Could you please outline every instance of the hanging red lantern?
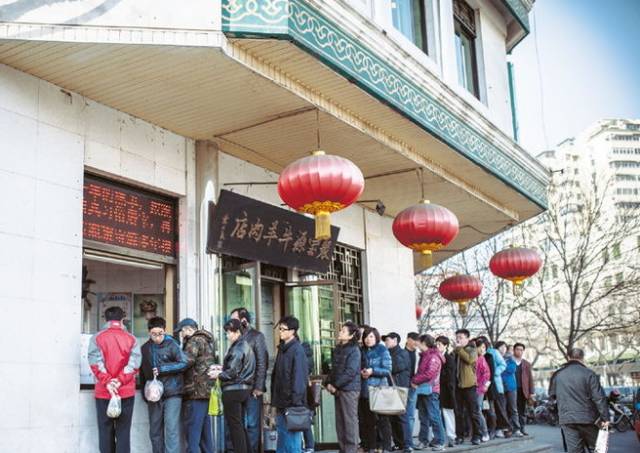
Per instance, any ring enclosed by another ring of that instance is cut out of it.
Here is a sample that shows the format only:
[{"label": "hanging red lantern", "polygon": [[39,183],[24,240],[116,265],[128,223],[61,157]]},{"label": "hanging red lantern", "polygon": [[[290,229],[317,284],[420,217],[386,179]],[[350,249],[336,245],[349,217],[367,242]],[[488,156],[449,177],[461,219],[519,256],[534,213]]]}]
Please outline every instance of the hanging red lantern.
[{"label": "hanging red lantern", "polygon": [[421,319],[423,313],[423,309],[422,306],[418,305],[417,304],[415,308],[416,314],[416,319],[419,320]]},{"label": "hanging red lantern", "polygon": [[476,277],[468,275],[457,275],[443,280],[439,287],[439,292],[442,297],[450,301],[458,304],[458,309],[461,316],[466,316],[468,311],[468,302],[481,294],[483,287],[482,282]]},{"label": "hanging red lantern", "polygon": [[489,265],[491,272],[498,277],[511,281],[513,283],[514,293],[516,293],[519,286],[527,279],[537,273],[542,264],[541,258],[535,250],[529,248],[519,247],[511,247],[495,254],[491,259]]},{"label": "hanging red lantern", "polygon": [[458,235],[459,225],[456,216],[447,208],[431,203],[427,200],[423,200],[422,202],[405,209],[396,216],[393,223],[393,232],[398,241],[407,247],[421,254],[422,267],[431,267],[432,259],[432,253],[448,245]]},{"label": "hanging red lantern", "polygon": [[354,203],[364,191],[364,177],[359,168],[351,161],[343,157],[332,155],[327,155],[322,151],[316,151],[310,156],[299,159],[287,166],[280,175],[278,182],[278,192],[282,200],[288,205],[299,212],[315,215],[316,227],[315,235],[316,239],[329,239],[331,235],[330,214],[343,209]]}]

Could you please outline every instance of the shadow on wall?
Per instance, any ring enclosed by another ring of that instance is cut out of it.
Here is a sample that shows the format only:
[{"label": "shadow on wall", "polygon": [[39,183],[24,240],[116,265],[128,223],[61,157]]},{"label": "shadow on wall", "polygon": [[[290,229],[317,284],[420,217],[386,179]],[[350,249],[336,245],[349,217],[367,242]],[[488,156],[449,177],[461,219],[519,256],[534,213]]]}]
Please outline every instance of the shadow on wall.
[{"label": "shadow on wall", "polygon": [[[19,0],[4,6],[0,6],[0,21],[9,22],[18,20],[27,13],[33,10],[44,6],[53,5],[59,3],[69,3],[83,1],[81,0]],[[115,7],[122,0],[105,0],[97,6],[90,10],[82,14],[64,21],[63,24],[70,24],[85,23],[101,16]]]}]

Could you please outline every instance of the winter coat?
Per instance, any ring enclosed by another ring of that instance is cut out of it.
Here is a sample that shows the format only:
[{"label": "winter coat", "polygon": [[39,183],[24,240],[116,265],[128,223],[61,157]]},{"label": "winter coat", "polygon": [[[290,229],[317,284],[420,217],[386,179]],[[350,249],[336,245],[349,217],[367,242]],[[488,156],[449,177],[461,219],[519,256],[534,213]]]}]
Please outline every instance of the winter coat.
[{"label": "winter coat", "polygon": [[451,353],[444,354],[445,362],[441,369],[440,376],[440,400],[442,408],[451,409],[455,409],[455,401],[457,385],[457,363],[456,356]]},{"label": "winter coat", "polygon": [[409,350],[405,348],[405,349],[409,355],[410,361],[410,378],[413,378],[417,371],[417,366],[418,358],[417,351],[414,349],[413,351],[409,351]]},{"label": "winter coat", "polygon": [[506,368],[502,375],[502,379],[504,384],[505,392],[512,392],[517,390],[517,384],[515,374],[517,366],[516,362],[511,355],[505,356]]},{"label": "winter coat", "polygon": [[303,348],[301,344],[297,338],[294,338],[287,343],[283,342],[279,345],[271,380],[271,406],[281,409],[306,405],[306,391],[309,377],[308,366],[308,361]]},{"label": "winter coat", "polygon": [[609,412],[607,398],[601,386],[599,378],[594,372],[578,361],[570,361],[553,374],[550,382],[549,395],[557,400],[559,419],[560,425],[571,424],[587,424],[591,425],[598,420],[609,420]]},{"label": "winter coat", "polygon": [[361,385],[360,367],[361,363],[361,353],[357,344],[351,342],[346,344],[336,346],[333,351],[331,371],[327,380],[327,384],[332,384],[338,391],[361,391]]},{"label": "winter coat", "polygon": [[187,358],[188,368],[184,374],[184,398],[197,400],[210,398],[211,389],[214,381],[208,377],[207,372],[210,366],[217,362],[214,342],[212,334],[204,330],[198,330],[191,336],[184,339],[183,350]]},{"label": "winter coat", "polygon": [[465,347],[456,347],[455,352],[457,359],[457,366],[458,388],[470,388],[477,385],[476,376],[476,372],[477,352],[476,347],[470,343]]},{"label": "winter coat", "polygon": [[365,361],[364,359],[363,368],[372,368],[372,375],[366,379],[362,380],[361,395],[362,398],[369,398],[368,388],[372,386],[377,386],[388,385],[390,376],[392,369],[392,361],[390,353],[382,343],[379,343],[371,348],[367,347],[363,348]]},{"label": "winter coat", "polygon": [[489,366],[483,354],[477,357],[476,367],[477,393],[479,395],[484,395],[487,391],[487,383],[491,383],[491,371]]},{"label": "winter coat", "polygon": [[445,363],[445,359],[444,355],[440,353],[436,347],[432,347],[420,354],[420,359],[417,372],[413,378],[411,383],[418,385],[425,383],[431,385],[433,393],[440,393],[440,376],[442,368]]},{"label": "winter coat", "polygon": [[254,385],[256,370],[256,359],[252,348],[243,335],[231,345],[224,358],[222,371],[219,376],[223,393],[224,391],[253,389]]},{"label": "winter coat", "polygon": [[411,362],[408,352],[398,345],[388,350],[392,359],[392,374],[395,385],[400,387],[409,388],[410,386]]},{"label": "winter coat", "polygon": [[150,338],[142,347],[141,383],[143,387],[147,381],[153,380],[153,368],[158,368],[158,380],[162,382],[164,389],[162,397],[164,399],[174,396],[179,396],[183,394],[184,386],[184,379],[183,374],[188,365],[188,359],[174,338],[169,335],[165,335],[162,343],[156,344]]},{"label": "winter coat", "polygon": [[485,357],[488,355],[491,355],[493,363],[492,372],[492,381],[495,391],[500,394],[504,394],[504,386],[502,378],[502,375],[506,369],[506,363],[503,357],[500,352],[493,348],[489,348]]},{"label": "winter coat", "polygon": [[266,378],[269,359],[268,354],[265,337],[263,333],[251,327],[249,327],[244,334],[244,339],[250,346],[254,352],[255,362],[255,368],[254,389],[264,392],[266,391]]},{"label": "winter coat", "polygon": [[531,363],[524,359],[522,359],[521,364],[521,387],[519,387],[525,399],[529,399],[534,393],[534,384],[532,372],[532,367]]},{"label": "winter coat", "polygon": [[141,353],[135,337],[127,332],[121,321],[110,321],[104,325],[103,329],[91,337],[88,349],[88,362],[91,369],[96,378],[95,389],[95,399],[108,399],[112,397],[105,386],[113,379],[118,379],[121,384],[118,393],[123,398],[133,397],[135,393],[135,378],[141,363]]}]

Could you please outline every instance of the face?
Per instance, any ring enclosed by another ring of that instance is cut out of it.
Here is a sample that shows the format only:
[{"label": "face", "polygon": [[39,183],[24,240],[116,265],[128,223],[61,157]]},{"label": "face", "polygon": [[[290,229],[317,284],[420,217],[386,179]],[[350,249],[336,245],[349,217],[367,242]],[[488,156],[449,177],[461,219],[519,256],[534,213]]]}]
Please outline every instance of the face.
[{"label": "face", "polygon": [[412,350],[416,348],[416,341],[411,338],[407,338],[406,343],[406,347],[407,349]]},{"label": "face", "polygon": [[364,342],[365,346],[370,347],[371,347],[375,346],[376,342],[376,338],[373,332],[371,332],[364,340]]},{"label": "face", "polygon": [[241,332],[240,331],[234,332],[230,330],[229,330],[227,331],[226,332],[226,336],[229,342],[230,343],[234,343],[241,336]]},{"label": "face", "polygon": [[234,319],[238,320],[240,319],[239,316],[238,312],[234,312],[230,315],[230,319]]},{"label": "face", "polygon": [[346,327],[344,325],[338,333],[338,341],[344,343],[348,342],[349,341],[353,338],[353,334],[350,334],[349,329]]},{"label": "face", "polygon": [[514,355],[516,358],[520,358],[523,356],[524,350],[525,349],[520,346],[514,348]]},{"label": "face", "polygon": [[397,339],[388,337],[385,340],[385,344],[388,349],[395,348],[393,347],[397,346]]},{"label": "face", "polygon": [[149,330],[149,335],[152,341],[156,344],[160,344],[164,341],[165,331],[163,328],[159,327],[155,327]]},{"label": "face", "polygon": [[427,344],[423,342],[419,342],[418,344],[421,351],[426,351],[428,350],[428,346]]},{"label": "face", "polygon": [[501,345],[498,349],[499,352],[504,356],[506,354],[507,350],[507,346],[505,345]]},{"label": "face", "polygon": [[194,327],[190,326],[186,326],[181,329],[182,338],[186,338],[190,337],[195,333],[196,329]]},{"label": "face", "polygon": [[478,355],[484,355],[486,352],[486,347],[484,343],[482,343],[477,347]]},{"label": "face", "polygon": [[294,329],[289,329],[287,325],[283,324],[280,324],[278,328],[279,332],[279,336],[281,340],[286,342],[290,340],[294,337],[295,333]]},{"label": "face", "polygon": [[444,353],[446,350],[446,346],[443,344],[439,342],[436,342],[436,346],[439,352]]},{"label": "face", "polygon": [[469,340],[469,338],[463,333],[459,333],[457,334],[456,335],[456,343],[460,346],[464,347],[468,344]]}]

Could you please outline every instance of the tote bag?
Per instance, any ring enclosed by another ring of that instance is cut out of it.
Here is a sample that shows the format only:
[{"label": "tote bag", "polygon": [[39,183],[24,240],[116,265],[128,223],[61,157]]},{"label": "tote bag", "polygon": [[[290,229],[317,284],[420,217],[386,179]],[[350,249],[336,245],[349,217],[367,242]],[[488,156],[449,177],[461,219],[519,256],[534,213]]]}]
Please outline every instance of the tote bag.
[{"label": "tote bag", "polygon": [[372,412],[384,415],[400,415],[405,413],[408,399],[408,389],[406,388],[396,386],[392,376],[389,376],[392,386],[373,386],[369,388],[369,405]]},{"label": "tote bag", "polygon": [[220,385],[220,381],[217,379],[211,391],[208,412],[209,416],[218,416],[223,415],[222,394]]},{"label": "tote bag", "polygon": [[594,453],[607,453],[608,450],[609,432],[608,428],[603,428],[599,430]]}]

